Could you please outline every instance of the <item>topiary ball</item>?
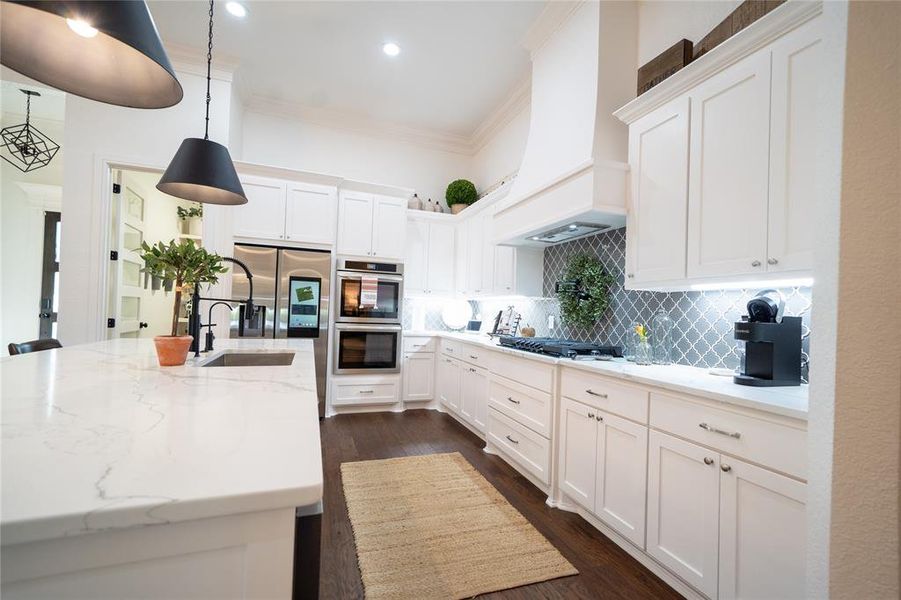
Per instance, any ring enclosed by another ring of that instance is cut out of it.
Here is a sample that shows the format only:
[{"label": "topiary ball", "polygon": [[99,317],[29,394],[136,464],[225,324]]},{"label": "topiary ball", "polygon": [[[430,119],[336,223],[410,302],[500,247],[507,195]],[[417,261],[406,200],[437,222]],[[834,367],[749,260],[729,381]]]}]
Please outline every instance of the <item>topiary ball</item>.
[{"label": "topiary ball", "polygon": [[458,179],[449,184],[446,191],[446,202],[449,207],[458,204],[464,204],[469,205],[478,200],[478,194],[474,185],[471,181],[463,179]]}]

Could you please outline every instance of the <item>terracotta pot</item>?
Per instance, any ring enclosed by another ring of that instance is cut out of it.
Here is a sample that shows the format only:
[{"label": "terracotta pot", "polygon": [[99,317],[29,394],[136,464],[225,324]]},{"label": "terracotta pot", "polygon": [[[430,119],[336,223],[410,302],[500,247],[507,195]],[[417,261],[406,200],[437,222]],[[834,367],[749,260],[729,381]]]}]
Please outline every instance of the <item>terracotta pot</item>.
[{"label": "terracotta pot", "polygon": [[178,366],[183,365],[186,361],[187,356],[193,337],[189,335],[182,336],[156,336],[154,339],[158,360],[160,366]]},{"label": "terracotta pot", "polygon": [[458,204],[454,204],[450,207],[451,209],[452,214],[458,214],[464,210],[468,205],[460,203],[456,203]]}]

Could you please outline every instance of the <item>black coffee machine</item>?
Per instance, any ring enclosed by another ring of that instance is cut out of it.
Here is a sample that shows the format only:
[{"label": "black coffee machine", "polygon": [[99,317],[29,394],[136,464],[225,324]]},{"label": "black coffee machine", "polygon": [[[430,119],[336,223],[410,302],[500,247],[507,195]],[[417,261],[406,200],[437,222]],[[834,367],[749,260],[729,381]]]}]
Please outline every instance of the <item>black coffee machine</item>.
[{"label": "black coffee machine", "polygon": [[734,383],[743,385],[767,387],[772,386],[796,386],[801,384],[801,341],[802,321],[800,317],[783,317],[784,299],[776,290],[763,290],[749,301],[747,306],[748,314],[734,324],[734,338],[745,343],[745,351],[742,361],[740,373],[734,376]]}]

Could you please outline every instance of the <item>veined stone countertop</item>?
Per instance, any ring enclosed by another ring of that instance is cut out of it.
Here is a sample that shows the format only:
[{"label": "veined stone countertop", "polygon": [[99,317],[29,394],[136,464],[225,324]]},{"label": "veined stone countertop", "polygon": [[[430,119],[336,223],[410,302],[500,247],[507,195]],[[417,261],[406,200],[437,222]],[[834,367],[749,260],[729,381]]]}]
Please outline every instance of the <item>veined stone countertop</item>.
[{"label": "veined stone countertop", "polygon": [[[2,480],[0,534],[5,545],[125,528],[313,504],[321,501],[323,482],[313,350],[311,340],[217,340],[218,350],[180,367],[159,368],[152,340],[120,339],[0,359],[2,386]],[[197,365],[224,351],[261,351],[284,350],[296,353],[291,366],[201,368]]]},{"label": "veined stone countertop", "polygon": [[435,331],[431,332],[405,331],[405,335],[437,336],[482,346],[501,352],[547,363],[554,363],[566,368],[578,369],[675,392],[806,421],[808,417],[808,385],[785,387],[752,387],[735,384],[731,377],[712,375],[707,369],[682,365],[639,365],[620,359],[609,361],[576,361],[569,359],[551,357],[498,346],[498,342],[485,335]]}]

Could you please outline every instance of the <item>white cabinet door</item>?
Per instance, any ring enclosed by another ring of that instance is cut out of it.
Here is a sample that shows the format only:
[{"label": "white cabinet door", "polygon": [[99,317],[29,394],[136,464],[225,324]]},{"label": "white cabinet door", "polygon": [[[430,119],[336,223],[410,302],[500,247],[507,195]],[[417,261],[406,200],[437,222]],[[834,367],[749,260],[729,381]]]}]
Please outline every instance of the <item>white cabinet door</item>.
[{"label": "white cabinet door", "polygon": [[428,286],[428,269],[429,265],[427,257],[429,246],[430,226],[428,222],[420,220],[410,220],[407,225],[406,246],[404,261],[404,289],[406,293],[425,293]]},{"label": "white cabinet door", "polygon": [[816,176],[817,146],[817,95],[821,56],[821,17],[807,23],[775,42],[772,47],[772,116],[771,125],[767,268],[769,272],[804,270],[812,270],[814,233],[811,216],[816,210],[817,187]]},{"label": "white cabinet door", "polygon": [[341,191],[339,205],[339,222],[337,246],[339,254],[359,256],[371,256],[373,233],[373,210],[374,200],[371,194],[348,191]]},{"label": "white cabinet door", "polygon": [[456,243],[454,264],[455,276],[455,291],[467,297],[470,291],[469,285],[468,262],[468,244],[469,224],[468,220],[455,225],[455,243]]},{"label": "white cabinet door", "polygon": [[693,278],[739,275],[765,272],[767,227],[770,83],[770,51],[764,49],[744,59],[700,84],[691,93],[687,259],[687,276]]},{"label": "white cabinet door", "polygon": [[404,401],[418,401],[431,400],[434,396],[434,378],[435,372],[434,355],[430,353],[407,353],[404,357]]},{"label": "white cabinet door", "polygon": [[469,295],[474,296],[483,294],[483,282],[482,275],[483,267],[484,239],[482,226],[484,222],[477,216],[466,221],[466,237],[467,255],[466,268],[467,282],[466,289]]},{"label": "white cabinet door", "polygon": [[494,290],[495,247],[492,236],[493,232],[492,227],[493,215],[493,211],[483,211],[478,217],[481,221],[482,255],[481,290],[484,295],[491,295]]},{"label": "white cabinet door", "polygon": [[719,497],[719,454],[656,431],[651,431],[649,435],[647,515],[647,551],[650,555],[694,587],[713,599],[717,592]]},{"label": "white cabinet door", "polygon": [[[427,265],[427,280],[426,289],[429,294],[451,295],[454,291],[455,231],[454,225],[443,223],[430,223],[429,228],[429,234],[427,252],[423,252]],[[408,274],[405,267],[405,276]]]},{"label": "white cabinet door", "polygon": [[629,162],[631,169],[631,193],[627,229],[627,262],[626,285],[684,279],[686,274],[686,244],[688,192],[689,98],[684,97],[665,105],[631,124],[629,128]]},{"label": "white cabinet door", "polygon": [[719,599],[800,598],[805,597],[806,527],[806,484],[729,457],[723,456],[720,476]]},{"label": "white cabinet door", "polygon": [[234,220],[234,235],[238,237],[245,237],[278,240],[283,238],[285,230],[286,182],[261,178],[245,176],[241,178],[242,186],[248,199],[248,203],[235,207]]},{"label": "white cabinet door", "polygon": [[559,461],[559,480],[562,491],[591,512],[595,512],[597,441],[598,431],[597,410],[564,397],[561,401],[560,425],[562,434]]},{"label": "white cabinet door", "polygon": [[516,283],[515,277],[516,273],[516,249],[509,246],[496,246],[493,253],[494,257],[493,288],[494,293],[499,294],[514,294],[514,287]]},{"label": "white cabinet door", "polygon": [[376,196],[373,212],[372,247],[372,256],[387,259],[403,260],[405,247],[406,225],[406,214],[407,200],[402,198]]},{"label": "white cabinet door", "polygon": [[460,405],[460,411],[463,418],[480,431],[484,433],[487,427],[487,409],[489,390],[488,374],[487,370],[467,365],[463,365]]},{"label": "white cabinet door", "polygon": [[285,219],[285,239],[293,241],[329,245],[334,244],[337,225],[337,189],[333,187],[299,183],[287,183],[287,189]]},{"label": "white cabinet door", "polygon": [[437,366],[437,387],[436,391],[440,402],[446,407],[455,412],[459,412],[460,408],[461,387],[462,369],[460,363],[452,359],[443,356],[439,358]]},{"label": "white cabinet door", "polygon": [[595,495],[595,515],[643,550],[645,546],[645,507],[647,476],[647,450],[648,428],[599,410],[597,415],[601,420],[598,428],[596,490]]}]

